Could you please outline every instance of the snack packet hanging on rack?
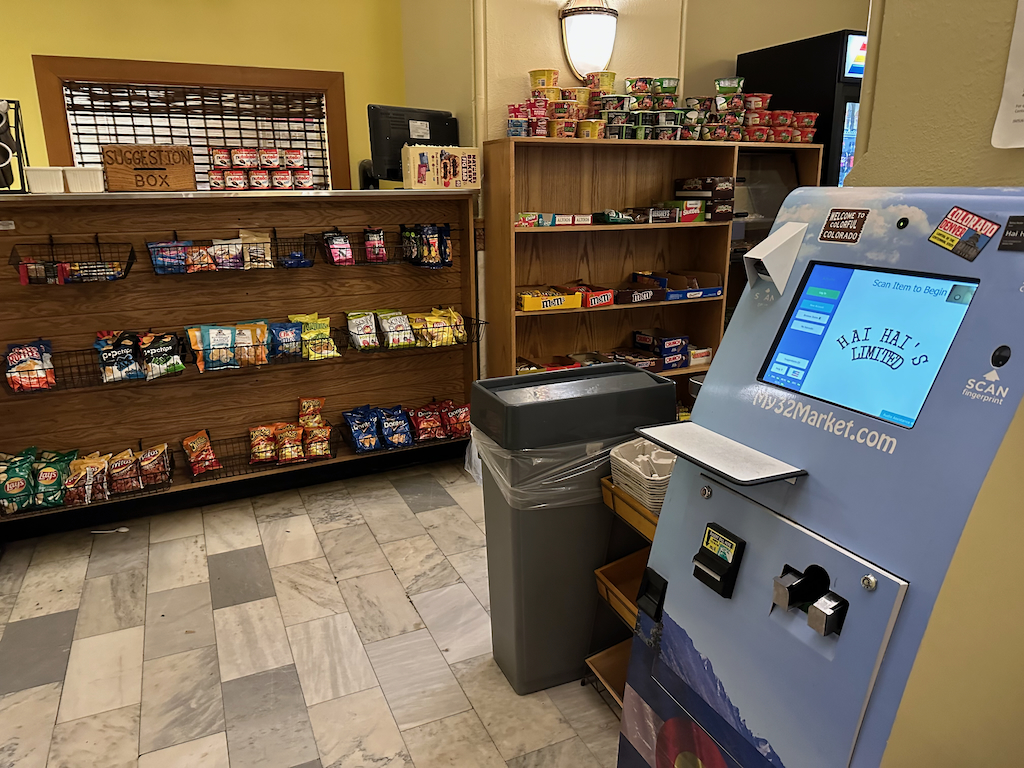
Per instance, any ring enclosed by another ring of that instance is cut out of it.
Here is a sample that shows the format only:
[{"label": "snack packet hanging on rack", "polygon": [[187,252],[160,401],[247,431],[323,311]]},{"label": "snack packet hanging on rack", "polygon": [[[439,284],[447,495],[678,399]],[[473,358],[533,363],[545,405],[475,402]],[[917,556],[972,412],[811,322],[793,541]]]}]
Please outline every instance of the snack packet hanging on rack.
[{"label": "snack packet hanging on rack", "polygon": [[25,510],[32,506],[35,501],[35,490],[33,468],[35,453],[34,449],[29,452],[25,452],[4,463],[0,463],[0,512],[6,515],[16,514]]},{"label": "snack packet hanging on rack", "polygon": [[223,468],[214,452],[208,431],[204,429],[191,436],[182,439],[182,446],[189,460],[193,476],[197,476],[206,472],[218,470]]},{"label": "snack packet hanging on rack", "polygon": [[441,405],[441,413],[445,423],[446,430],[452,438],[469,437],[471,433],[470,410],[470,404],[456,406],[452,400],[445,400]]},{"label": "snack packet hanging on rack", "polygon": [[6,376],[9,387],[15,392],[51,389],[56,385],[56,380],[52,357],[51,341],[40,339],[34,342],[8,345],[6,357]]},{"label": "snack packet hanging on rack", "polygon": [[264,365],[268,362],[266,347],[267,327],[265,323],[238,324],[235,329],[235,350],[239,365],[243,367]]},{"label": "snack packet hanging on rack", "polygon": [[41,454],[39,458],[33,465],[35,498],[34,506],[38,508],[50,508],[59,507],[64,504],[65,490],[65,484],[70,474],[70,463],[77,458],[77,450],[64,454],[57,454],[51,455]]},{"label": "snack packet hanging on rack", "polygon": [[111,330],[97,332],[97,339],[93,346],[97,350],[101,372],[102,382],[107,383],[146,378],[140,340],[138,335],[128,332]]},{"label": "snack packet hanging on rack", "polygon": [[323,239],[328,259],[333,264],[339,266],[350,266],[355,264],[355,260],[350,237],[349,235],[337,231],[323,233]]},{"label": "snack packet hanging on rack", "polygon": [[367,452],[380,449],[381,445],[378,435],[378,426],[379,420],[368,404],[345,412],[343,416],[351,432],[353,447],[357,453]]},{"label": "snack packet hanging on rack", "polygon": [[377,408],[373,410],[378,419],[385,446],[389,448],[402,448],[413,445],[412,427],[407,413],[400,405],[390,408]]},{"label": "snack packet hanging on rack", "polygon": [[185,249],[185,272],[192,273],[210,271],[216,271],[218,267],[214,257],[211,255],[207,246],[191,245]]},{"label": "snack packet hanging on rack", "polygon": [[303,429],[300,425],[287,424],[275,430],[275,436],[278,464],[286,464],[300,462],[306,459],[303,447]]},{"label": "snack packet hanging on rack", "polygon": [[410,418],[414,429],[416,441],[443,439],[448,436],[441,413],[439,404],[432,403],[410,410]]},{"label": "snack packet hanging on rack", "polygon": [[243,255],[243,246],[241,238],[231,239],[214,239],[208,251],[214,260],[219,270],[242,270],[246,268],[246,261]]},{"label": "snack packet hanging on rack", "polygon": [[188,249],[192,246],[192,240],[184,241],[167,241],[146,243],[149,253],[156,274],[182,274],[186,272],[186,262]]},{"label": "snack packet hanging on rack", "polygon": [[388,261],[385,233],[382,229],[370,228],[364,228],[364,237],[366,260],[369,263],[384,263]]},{"label": "snack packet hanging on rack", "polygon": [[143,452],[139,457],[139,465],[142,482],[144,487],[152,487],[170,483],[172,471],[171,457],[166,443],[162,443]]},{"label": "snack packet hanging on rack", "polygon": [[232,326],[204,326],[200,327],[202,338],[202,344],[206,369],[211,371],[215,370],[240,367],[236,355],[236,329]]},{"label": "snack packet hanging on rack", "polygon": [[303,435],[303,447],[307,458],[318,458],[329,457],[331,454],[331,449],[330,440],[332,427],[326,424],[321,426],[316,426],[304,428]]},{"label": "snack packet hanging on rack", "polygon": [[322,411],[327,399],[323,397],[300,397],[298,412],[300,426],[305,427],[313,427],[322,426],[324,422]]},{"label": "snack packet hanging on rack", "polygon": [[277,450],[273,426],[266,425],[250,428],[250,464],[270,462],[277,460]]},{"label": "snack packet hanging on rack", "polygon": [[176,374],[184,371],[185,367],[181,359],[180,340],[177,335],[172,333],[162,334],[156,334],[151,331],[140,336],[140,344],[147,381],[164,376]]},{"label": "snack packet hanging on rack", "polygon": [[384,341],[384,345],[391,349],[416,347],[416,339],[409,319],[404,313],[397,310],[377,310],[376,315]]},{"label": "snack packet hanging on rack", "polygon": [[109,463],[108,473],[109,477],[109,489],[111,494],[127,493],[142,490],[143,486],[139,464],[139,459],[130,448],[112,458]]},{"label": "snack packet hanging on rack", "polygon": [[351,347],[363,351],[370,351],[379,349],[380,345],[377,335],[377,327],[374,312],[349,312],[346,317]]}]

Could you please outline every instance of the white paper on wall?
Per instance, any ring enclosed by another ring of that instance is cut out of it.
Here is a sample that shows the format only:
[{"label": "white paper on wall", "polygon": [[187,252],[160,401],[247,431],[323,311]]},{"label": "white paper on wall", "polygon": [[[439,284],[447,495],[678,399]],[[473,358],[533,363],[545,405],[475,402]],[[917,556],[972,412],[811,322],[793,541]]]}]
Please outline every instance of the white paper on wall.
[{"label": "white paper on wall", "polygon": [[1015,148],[1024,147],[1024,4],[1018,1],[1013,32],[1008,57],[1001,100],[993,129],[991,141],[993,148]]}]

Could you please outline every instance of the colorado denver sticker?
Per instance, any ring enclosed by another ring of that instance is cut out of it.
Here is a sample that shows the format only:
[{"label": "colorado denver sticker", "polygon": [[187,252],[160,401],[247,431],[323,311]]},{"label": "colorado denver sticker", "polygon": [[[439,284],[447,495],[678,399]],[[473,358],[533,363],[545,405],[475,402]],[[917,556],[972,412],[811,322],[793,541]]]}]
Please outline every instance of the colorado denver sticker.
[{"label": "colorado denver sticker", "polygon": [[998,224],[958,207],[953,207],[930,236],[929,241],[969,261],[973,261],[999,229]]}]

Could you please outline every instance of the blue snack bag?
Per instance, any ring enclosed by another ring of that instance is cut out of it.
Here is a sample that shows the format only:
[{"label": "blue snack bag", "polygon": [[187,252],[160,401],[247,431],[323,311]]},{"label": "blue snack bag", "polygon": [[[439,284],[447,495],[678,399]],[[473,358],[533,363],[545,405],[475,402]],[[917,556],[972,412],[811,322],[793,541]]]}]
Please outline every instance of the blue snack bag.
[{"label": "blue snack bag", "polygon": [[412,446],[413,442],[411,423],[407,413],[400,405],[392,408],[377,408],[373,409],[380,423],[385,446],[389,448],[399,448]]},{"label": "blue snack bag", "polygon": [[284,323],[272,323],[270,327],[271,357],[298,356],[302,351],[302,323],[282,322]]},{"label": "blue snack bag", "polygon": [[367,405],[344,412],[343,416],[352,433],[352,442],[357,454],[381,449],[381,443],[378,434],[379,416]]}]

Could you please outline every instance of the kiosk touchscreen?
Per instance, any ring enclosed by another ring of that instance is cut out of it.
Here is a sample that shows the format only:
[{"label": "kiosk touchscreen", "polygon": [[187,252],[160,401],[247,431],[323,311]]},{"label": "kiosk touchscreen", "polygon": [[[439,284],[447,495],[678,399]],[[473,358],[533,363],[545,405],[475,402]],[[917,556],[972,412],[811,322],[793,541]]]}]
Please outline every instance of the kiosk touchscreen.
[{"label": "kiosk touchscreen", "polygon": [[767,241],[751,251],[747,286],[695,404],[692,421],[637,430],[678,455],[638,598],[639,616],[631,648],[619,746],[619,768],[826,768],[890,766],[1018,765],[1018,725],[1024,714],[1024,620],[1012,594],[1024,580],[1024,507],[1018,485],[1024,460],[1024,416],[1016,418],[1024,388],[1024,190],[819,188],[799,190],[788,198]]}]

